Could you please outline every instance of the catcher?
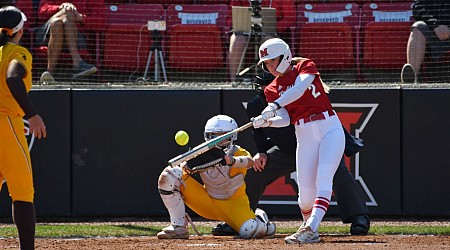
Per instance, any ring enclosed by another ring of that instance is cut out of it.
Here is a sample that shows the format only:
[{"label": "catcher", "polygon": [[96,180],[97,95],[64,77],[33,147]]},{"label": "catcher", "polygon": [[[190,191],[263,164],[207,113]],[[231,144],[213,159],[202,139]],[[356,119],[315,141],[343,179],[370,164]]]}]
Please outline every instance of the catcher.
[{"label": "catcher", "polygon": [[[248,168],[252,167],[253,161],[249,152],[234,143],[237,138],[237,133],[232,138],[223,142],[217,147],[193,159],[174,167],[169,166],[164,169],[158,180],[158,189],[164,204],[169,212],[171,224],[156,235],[160,239],[189,239],[189,232],[187,226],[189,217],[185,212],[185,204],[199,215],[207,219],[224,221],[239,233],[239,237],[244,239],[261,238],[271,238],[275,236],[276,227],[274,223],[269,222],[267,214],[261,209],[254,211],[250,208],[249,201],[245,191],[246,187],[244,180]],[[209,119],[205,125],[204,134],[205,140],[209,140],[238,128],[234,119],[225,115],[218,115]],[[203,186],[190,175],[199,173]]]}]

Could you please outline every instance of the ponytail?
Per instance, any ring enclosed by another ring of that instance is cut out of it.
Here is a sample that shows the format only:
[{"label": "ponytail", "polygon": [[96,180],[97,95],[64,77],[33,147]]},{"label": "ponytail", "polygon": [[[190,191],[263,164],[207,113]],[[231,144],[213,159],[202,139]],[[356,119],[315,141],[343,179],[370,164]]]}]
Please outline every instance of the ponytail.
[{"label": "ponytail", "polygon": [[2,30],[0,34],[0,47],[5,45],[8,41],[8,37],[9,37],[7,32],[6,30]]}]

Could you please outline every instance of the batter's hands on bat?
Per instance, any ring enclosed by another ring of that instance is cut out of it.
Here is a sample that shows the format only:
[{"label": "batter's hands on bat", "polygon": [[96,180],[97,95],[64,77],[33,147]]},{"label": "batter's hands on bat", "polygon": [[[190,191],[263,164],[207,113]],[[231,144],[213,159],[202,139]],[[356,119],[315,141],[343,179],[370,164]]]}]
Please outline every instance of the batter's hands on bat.
[{"label": "batter's hands on bat", "polygon": [[434,30],[435,33],[437,37],[441,40],[448,40],[450,37],[450,30],[448,26],[444,25],[438,25]]},{"label": "batter's hands on bat", "polygon": [[262,172],[264,169],[266,165],[268,156],[264,153],[257,153],[253,158],[254,161],[253,168],[256,172]]},{"label": "batter's hands on bat", "polygon": [[44,123],[42,119],[39,115],[35,115],[29,118],[28,117],[29,128],[30,134],[34,134],[34,135],[37,139],[46,138],[47,133],[46,132],[46,128]]},{"label": "batter's hands on bat", "polygon": [[262,115],[260,115],[254,118],[252,118],[252,124],[255,129],[260,128],[262,128],[270,126],[270,121],[263,119]]},{"label": "batter's hands on bat", "polygon": [[264,120],[269,120],[269,119],[274,117],[278,114],[276,114],[276,110],[280,108],[276,103],[269,103],[267,107],[261,112],[261,115]]}]

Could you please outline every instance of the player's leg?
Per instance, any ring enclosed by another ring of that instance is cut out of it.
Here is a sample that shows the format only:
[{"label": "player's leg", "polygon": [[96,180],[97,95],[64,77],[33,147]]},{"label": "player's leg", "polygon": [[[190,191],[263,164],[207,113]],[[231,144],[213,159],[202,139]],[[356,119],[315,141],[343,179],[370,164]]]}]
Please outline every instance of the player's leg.
[{"label": "player's leg", "polygon": [[304,229],[306,228],[306,223],[311,217],[317,191],[316,186],[317,166],[319,158],[319,141],[315,136],[318,132],[314,125],[311,123],[307,124],[301,124],[296,126],[297,146],[297,180],[296,180],[299,189],[298,200],[299,205],[303,219],[303,222],[298,231],[292,235],[286,237],[285,242],[289,244],[318,242],[320,239],[317,231],[313,232],[308,232],[309,236],[306,242],[305,241]]},{"label": "player's leg", "polygon": [[354,178],[348,170],[346,166],[344,157],[342,157],[340,164],[335,174],[333,181],[333,189],[337,199],[340,216],[344,223],[352,223],[350,230],[352,234],[362,235],[367,234],[370,227],[370,223],[368,215],[369,213],[368,209],[365,203],[361,189],[356,182]]},{"label": "player's leg", "polygon": [[10,118],[0,119],[0,130],[2,141],[2,145],[8,145],[2,148],[1,168],[1,176],[8,182],[8,190],[13,202],[13,212],[12,210],[13,219],[18,231],[21,249],[34,249],[35,229],[34,193],[32,170],[29,152],[27,142],[24,133],[24,125],[21,117]]},{"label": "player's leg", "polygon": [[187,223],[185,215],[185,206],[181,192],[183,173],[181,167],[166,167],[163,171],[159,177],[158,182],[158,189],[162,200],[164,204],[168,210],[170,217],[171,224],[169,227],[163,228],[163,230],[157,234],[158,238],[163,239],[185,239],[189,238],[189,233],[187,229]]},{"label": "player's leg", "polygon": [[344,151],[345,143],[345,136],[337,116],[327,118],[326,123],[318,123],[321,133],[323,137],[320,143],[319,154],[319,160],[317,170],[317,177],[316,181],[317,191],[311,218],[306,223],[311,227],[312,231],[317,231],[319,225],[326,213],[331,199],[333,179]]},{"label": "player's leg", "polygon": [[[274,147],[267,152],[268,156],[268,160],[263,172],[258,172],[251,170],[248,171],[245,178],[246,186],[246,192],[250,203],[250,207],[254,212],[257,209],[258,203],[261,198],[266,187],[267,186],[279,178],[295,171],[295,156],[290,156],[283,153],[278,148]],[[239,234],[235,230],[226,223],[222,222],[212,228],[212,234],[216,236],[229,236]]]},{"label": "player's leg", "polygon": [[34,203],[30,202],[22,201],[14,201],[12,207],[12,211],[13,221],[17,228],[18,229],[19,239],[21,249],[34,249],[35,229],[36,220]]},{"label": "player's leg", "polygon": [[276,232],[276,227],[274,223],[270,222],[266,213],[262,210],[257,208],[255,212],[250,209],[248,199],[246,195],[243,195],[239,197],[235,197],[225,200],[215,200],[217,207],[222,213],[222,220],[232,227],[234,231],[238,232],[240,238],[246,239],[261,238],[273,238]]}]

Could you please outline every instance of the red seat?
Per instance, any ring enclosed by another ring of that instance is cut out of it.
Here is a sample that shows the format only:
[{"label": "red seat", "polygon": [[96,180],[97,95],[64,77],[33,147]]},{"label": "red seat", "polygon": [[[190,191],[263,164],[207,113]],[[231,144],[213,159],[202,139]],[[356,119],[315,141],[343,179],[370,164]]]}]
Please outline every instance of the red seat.
[{"label": "red seat", "polygon": [[165,0],[135,0],[134,2],[137,4],[159,4],[163,5],[165,9],[170,5],[173,4],[194,4],[196,3],[195,0],[169,0],[171,1]]},{"label": "red seat", "polygon": [[103,67],[114,70],[129,71],[144,71],[150,48],[153,42],[151,34],[146,25],[149,20],[158,21],[164,21],[165,18],[163,6],[159,4],[124,4],[120,5],[110,5],[107,16],[107,24],[104,35]]},{"label": "red seat", "polygon": [[26,28],[30,28],[35,26],[36,13],[35,12],[33,8],[33,5],[32,0],[16,0],[15,2],[15,6],[21,10],[26,16],[27,18],[27,22],[25,22],[24,27]]},{"label": "red seat", "polygon": [[368,3],[363,5],[361,13],[362,39],[362,65],[367,68],[390,69],[401,69],[406,61],[406,48],[410,32],[410,28],[413,22],[412,9],[412,2],[400,2],[392,3],[379,2],[375,3]]},{"label": "red seat", "polygon": [[225,65],[226,52],[224,44],[225,32],[230,29],[226,25],[226,18],[230,11],[228,6],[223,4],[215,4],[213,5],[170,5],[167,10],[167,18],[168,38],[167,42],[168,58],[168,66],[176,70],[189,71],[208,71],[221,68]]},{"label": "red seat", "polygon": [[231,1],[232,0],[197,0],[196,4],[224,4],[229,5]]},{"label": "red seat", "polygon": [[359,64],[357,54],[359,49],[358,44],[359,37],[358,33],[359,23],[359,9],[358,5],[351,3],[332,3],[328,4],[320,3],[309,3],[298,5],[297,15],[299,28],[296,36],[299,37],[297,47],[300,56],[314,60],[319,69],[344,69],[353,68]]},{"label": "red seat", "polygon": [[24,35],[21,40],[21,44],[26,47],[30,47],[31,44],[32,32],[30,28],[32,28],[36,26],[35,21],[36,23],[36,13],[34,9],[33,8],[32,0],[16,0],[14,4],[17,8],[18,8],[26,15],[27,19],[27,20],[24,24],[24,26],[25,30]]}]

